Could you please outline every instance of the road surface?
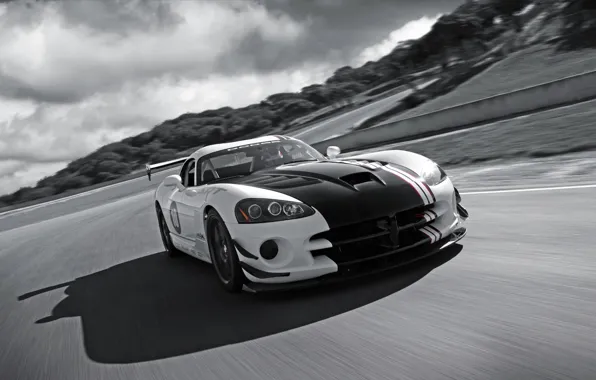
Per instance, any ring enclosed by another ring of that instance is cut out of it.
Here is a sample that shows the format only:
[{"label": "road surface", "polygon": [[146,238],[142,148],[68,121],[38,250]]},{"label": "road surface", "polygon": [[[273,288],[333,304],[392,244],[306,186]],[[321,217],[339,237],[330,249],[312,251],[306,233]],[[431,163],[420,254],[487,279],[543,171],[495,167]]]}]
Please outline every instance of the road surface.
[{"label": "road surface", "polygon": [[[582,164],[581,156],[566,160],[527,163],[523,172],[510,165],[454,170],[452,174],[471,213],[469,233],[460,247],[424,263],[357,284],[334,287],[274,299],[222,293],[209,267],[190,258],[172,261],[164,255],[151,202],[151,190],[85,207],[77,206],[77,199],[9,216],[0,223],[0,367],[6,380],[153,379],[429,379],[590,379],[596,372],[596,263],[593,259],[596,186],[519,192],[485,192],[508,178],[508,189],[570,184],[565,166]],[[538,176],[529,179],[525,172],[544,172],[543,166],[561,165],[558,177]],[[56,217],[48,220],[47,209],[53,209]],[[117,186],[103,192],[122,192]]]},{"label": "road surface", "polygon": [[[384,112],[397,105],[398,102],[412,93],[411,89],[404,91],[376,101],[364,106],[345,113],[343,113],[304,129],[292,132],[291,135],[304,141],[310,144],[316,143],[327,139],[345,134],[356,123],[360,122],[364,119]],[[418,85],[419,89],[426,87],[438,79],[434,79]]]}]

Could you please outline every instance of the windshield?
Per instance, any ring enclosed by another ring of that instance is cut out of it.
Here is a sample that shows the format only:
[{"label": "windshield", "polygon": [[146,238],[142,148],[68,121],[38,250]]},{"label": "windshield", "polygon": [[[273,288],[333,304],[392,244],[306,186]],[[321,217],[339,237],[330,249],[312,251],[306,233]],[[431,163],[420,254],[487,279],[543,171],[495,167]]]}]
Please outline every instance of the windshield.
[{"label": "windshield", "polygon": [[327,158],[313,148],[297,140],[283,140],[251,144],[228,149],[208,155],[202,160],[201,171],[201,181],[204,183],[210,182],[216,179],[222,179],[242,175],[247,175],[256,171],[294,162],[325,160]]}]

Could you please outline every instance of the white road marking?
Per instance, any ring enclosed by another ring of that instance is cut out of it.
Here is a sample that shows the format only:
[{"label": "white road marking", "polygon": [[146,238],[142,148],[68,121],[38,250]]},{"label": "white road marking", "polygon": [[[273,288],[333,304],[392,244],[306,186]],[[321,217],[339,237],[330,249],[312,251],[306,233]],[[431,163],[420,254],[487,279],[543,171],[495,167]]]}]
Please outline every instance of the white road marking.
[{"label": "white road marking", "polygon": [[461,191],[460,195],[474,195],[495,194],[508,193],[531,192],[536,192],[553,191],[566,190],[581,189],[592,188],[596,188],[596,184],[588,184],[584,185],[575,185],[569,186],[549,187],[527,188],[496,190],[470,191],[462,192]]}]

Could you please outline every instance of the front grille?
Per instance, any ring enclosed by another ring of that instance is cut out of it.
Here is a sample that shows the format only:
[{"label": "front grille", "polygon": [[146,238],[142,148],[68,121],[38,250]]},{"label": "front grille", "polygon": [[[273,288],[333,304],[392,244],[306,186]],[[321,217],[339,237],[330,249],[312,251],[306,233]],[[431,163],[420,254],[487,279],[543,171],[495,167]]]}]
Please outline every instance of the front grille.
[{"label": "front grille", "polygon": [[408,210],[395,215],[399,229],[399,245],[397,246],[392,242],[390,229],[389,229],[391,218],[387,217],[371,220],[333,229],[313,236],[311,240],[325,239],[331,242],[334,247],[312,251],[313,256],[326,255],[338,264],[347,264],[367,260],[374,257],[403,248],[411,247],[430,239],[418,229],[427,224],[426,220],[420,215],[430,207],[426,206]]}]

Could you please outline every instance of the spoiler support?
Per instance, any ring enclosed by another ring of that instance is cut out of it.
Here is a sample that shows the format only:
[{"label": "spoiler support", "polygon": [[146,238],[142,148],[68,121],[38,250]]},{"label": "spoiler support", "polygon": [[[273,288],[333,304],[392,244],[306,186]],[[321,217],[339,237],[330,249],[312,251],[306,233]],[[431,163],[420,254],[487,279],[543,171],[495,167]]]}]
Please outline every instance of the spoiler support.
[{"label": "spoiler support", "polygon": [[182,157],[184,158],[179,158],[174,160],[153,164],[147,163],[145,166],[146,173],[148,177],[149,181],[151,181],[151,176],[153,168],[154,169],[158,169],[176,165],[185,162],[190,157]]}]

